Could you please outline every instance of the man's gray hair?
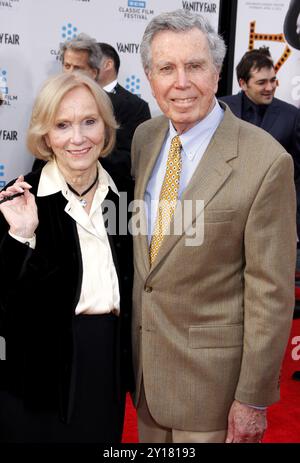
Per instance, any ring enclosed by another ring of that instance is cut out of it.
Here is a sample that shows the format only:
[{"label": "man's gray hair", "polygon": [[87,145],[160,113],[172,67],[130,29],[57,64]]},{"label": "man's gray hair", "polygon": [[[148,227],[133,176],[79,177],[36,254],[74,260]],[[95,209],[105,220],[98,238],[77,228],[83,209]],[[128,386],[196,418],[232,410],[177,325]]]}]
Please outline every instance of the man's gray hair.
[{"label": "man's gray hair", "polygon": [[103,56],[102,52],[96,40],[92,38],[88,35],[84,33],[80,33],[78,36],[70,40],[60,43],[60,59],[63,64],[64,62],[64,55],[66,50],[83,51],[87,51],[89,56],[88,61],[89,66],[94,69],[99,69]]},{"label": "man's gray hair", "polygon": [[146,28],[142,40],[140,48],[142,63],[146,74],[148,73],[151,67],[151,44],[154,37],[158,32],[169,30],[169,31],[180,32],[188,31],[194,28],[198,28],[207,38],[209,48],[214,65],[217,71],[220,72],[226,52],[226,46],[222,37],[216,33],[216,32],[210,24],[202,15],[179,9],[177,10],[163,13],[153,18]]}]

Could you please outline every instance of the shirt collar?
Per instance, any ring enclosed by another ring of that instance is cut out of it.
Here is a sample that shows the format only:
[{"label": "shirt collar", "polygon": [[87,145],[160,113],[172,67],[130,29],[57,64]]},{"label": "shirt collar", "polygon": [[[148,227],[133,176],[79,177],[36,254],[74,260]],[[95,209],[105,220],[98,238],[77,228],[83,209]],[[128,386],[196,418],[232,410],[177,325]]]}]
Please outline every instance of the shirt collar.
[{"label": "shirt collar", "polygon": [[[66,199],[69,201],[70,191],[64,178],[61,172],[58,167],[57,163],[55,159],[51,159],[42,169],[41,175],[38,187],[37,196],[39,197],[48,196],[56,193],[61,192]],[[101,165],[98,161],[98,172],[99,180],[97,190],[101,190],[104,188],[110,187],[113,192],[119,196],[118,190],[114,182],[111,177],[105,169]]]},{"label": "shirt collar", "polygon": [[[224,114],[224,110],[220,106],[217,100],[215,98],[215,104],[211,112],[202,120],[186,132],[180,135],[180,139],[182,147],[183,152],[189,160],[193,160],[196,154],[203,142],[206,137],[211,136],[214,132],[220,123],[223,118]],[[170,139],[177,135],[178,135],[171,121],[169,121],[169,133]]]},{"label": "shirt collar", "polygon": [[116,86],[118,82],[116,78],[115,80],[111,82],[105,86],[104,85],[103,90],[105,90],[105,91],[110,93],[114,93],[115,86]]}]

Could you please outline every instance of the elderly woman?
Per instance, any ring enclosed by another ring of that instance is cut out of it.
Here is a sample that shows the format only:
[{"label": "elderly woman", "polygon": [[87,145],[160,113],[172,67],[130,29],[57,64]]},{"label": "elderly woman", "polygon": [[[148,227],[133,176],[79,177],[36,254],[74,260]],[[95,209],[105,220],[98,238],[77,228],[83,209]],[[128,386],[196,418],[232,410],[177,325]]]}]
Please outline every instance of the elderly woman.
[{"label": "elderly woman", "polygon": [[0,362],[0,442],[74,442],[87,443],[120,442],[123,423],[126,373],[130,371],[129,356],[128,312],[130,307],[131,277],[131,242],[128,234],[118,235],[119,203],[121,197],[112,179],[98,162],[98,158],[110,152],[114,144],[116,124],[109,99],[99,86],[87,76],[75,73],[56,76],[49,79],[40,91],[34,106],[28,134],[28,147],[35,156],[49,161],[44,167],[12,182],[0,194],[0,335],[6,339],[6,361]]}]

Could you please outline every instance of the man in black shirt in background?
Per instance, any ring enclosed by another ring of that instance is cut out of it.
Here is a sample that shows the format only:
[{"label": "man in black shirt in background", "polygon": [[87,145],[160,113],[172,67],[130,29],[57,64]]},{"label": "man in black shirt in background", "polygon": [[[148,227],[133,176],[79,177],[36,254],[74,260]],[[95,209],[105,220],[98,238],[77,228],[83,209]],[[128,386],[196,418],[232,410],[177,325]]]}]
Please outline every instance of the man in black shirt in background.
[{"label": "man in black shirt in background", "polygon": [[294,106],[275,97],[275,92],[278,85],[274,64],[267,46],[246,52],[238,64],[236,70],[237,78],[241,91],[235,95],[219,97],[225,102],[236,116],[263,129],[273,136],[285,149],[293,158],[295,171],[294,176],[297,194],[297,221],[298,237],[300,237],[300,110]]}]

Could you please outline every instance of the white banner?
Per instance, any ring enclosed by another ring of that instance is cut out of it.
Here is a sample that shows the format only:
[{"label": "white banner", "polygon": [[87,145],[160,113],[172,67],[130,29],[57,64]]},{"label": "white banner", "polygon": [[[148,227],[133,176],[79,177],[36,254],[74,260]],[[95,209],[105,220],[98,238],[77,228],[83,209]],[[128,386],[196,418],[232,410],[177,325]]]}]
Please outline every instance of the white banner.
[{"label": "white banner", "polygon": [[120,55],[121,63],[119,78],[120,84],[149,102],[152,115],[158,114],[158,109],[152,96],[141,65],[139,52],[140,42],[146,26],[153,17],[162,12],[182,8],[200,13],[209,18],[213,26],[218,30],[219,10],[219,0],[200,2],[192,2],[181,0],[107,0],[0,0],[0,88],[5,97],[5,104],[0,107],[0,188],[13,178],[30,170],[34,159],[26,150],[26,133],[33,102],[38,90],[47,77],[61,71],[61,65],[58,59],[59,43],[81,32],[85,32],[98,41],[109,43],[114,46]]},{"label": "white banner", "polygon": [[280,0],[275,1],[265,0],[261,1],[253,0],[238,0],[234,62],[233,93],[237,93],[240,89],[236,78],[235,69],[243,54],[249,49],[265,46],[269,47],[276,69],[279,82],[279,86],[276,91],[276,97],[294,105],[300,107],[300,39],[296,37],[297,21],[299,21],[300,5],[300,0]]}]

